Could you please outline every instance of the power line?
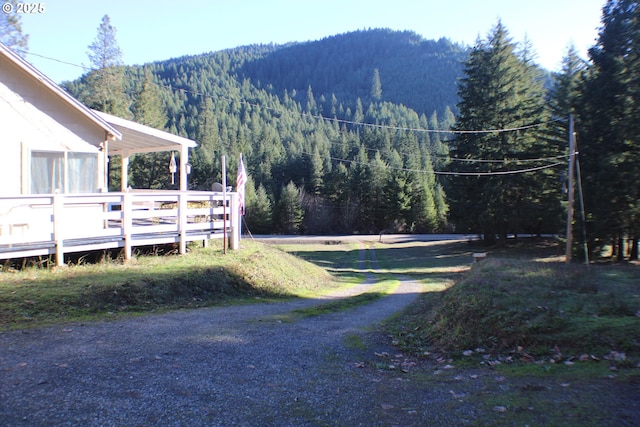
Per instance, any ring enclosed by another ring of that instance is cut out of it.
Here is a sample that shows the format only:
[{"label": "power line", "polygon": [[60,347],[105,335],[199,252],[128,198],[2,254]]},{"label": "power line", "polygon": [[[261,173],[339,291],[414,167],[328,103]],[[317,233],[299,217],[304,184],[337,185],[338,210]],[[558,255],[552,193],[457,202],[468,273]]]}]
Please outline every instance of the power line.
[{"label": "power line", "polygon": [[[401,131],[427,133],[446,134],[476,134],[499,133],[519,131],[538,127],[562,120],[558,119],[516,127],[484,130],[447,130],[431,129],[408,127],[377,124],[328,117],[302,112],[299,115],[313,118],[321,120],[366,127],[385,129]],[[21,50],[18,52],[39,57],[75,67],[81,68],[87,71],[92,71],[93,69],[85,66],[27,51]],[[202,97],[207,97],[213,100],[215,96],[205,93],[192,91],[187,89],[178,89],[174,88],[170,85],[163,85],[159,83],[151,82],[159,87],[175,91],[179,91]],[[269,107],[243,100],[239,100],[240,103],[277,112],[288,112]],[[225,98],[229,101],[235,101],[229,98]]]},{"label": "power line", "polygon": [[[354,121],[343,119],[333,118],[302,112],[297,112],[297,114],[303,117],[308,117],[320,120],[366,127],[399,131],[423,133],[452,134],[482,134],[512,132],[534,128],[543,126],[560,120],[554,119],[549,121],[525,125],[519,127],[485,130],[443,130],[419,128],[396,126]],[[221,96],[231,102],[236,101],[240,103],[254,107],[261,108],[279,113],[295,113],[288,110],[280,110],[243,100],[235,100]],[[179,91],[202,97],[207,97],[214,100],[213,96],[205,93],[197,92],[185,89],[178,89],[156,83],[156,85],[174,91]]]},{"label": "power line", "polygon": [[437,156],[440,158],[444,158],[450,161],[466,162],[471,163],[498,163],[502,164],[513,163],[539,162],[548,161],[553,161],[561,159],[569,158],[570,154],[564,154],[566,155],[561,155],[543,158],[534,158],[516,159],[518,158],[510,159],[509,158],[493,160],[489,159],[472,159],[454,158],[441,156]]},{"label": "power line", "polygon": [[308,113],[300,113],[303,115],[308,115],[315,118],[327,121],[333,121],[341,123],[376,128],[387,129],[400,131],[428,133],[459,134],[476,134],[499,133],[519,131],[542,126],[547,124],[550,122],[542,122],[519,127],[487,130],[442,130],[405,127],[367,123],[327,117],[316,115],[311,115]]},{"label": "power line", "polygon": [[[467,172],[426,170],[400,167],[392,167],[385,163],[384,169],[426,174],[431,173],[436,175],[457,176],[475,176],[479,177],[512,175],[533,172],[551,168],[558,166],[565,166],[565,162],[554,162],[556,163],[536,167],[505,171],[481,172]],[[363,165],[369,167],[373,167],[374,165],[368,162],[363,162],[359,161],[328,156],[329,159],[344,163]],[[301,154],[308,156],[314,155],[312,154],[301,150]]]},{"label": "power line", "polygon": [[563,166],[566,164],[563,162],[556,162],[556,163],[525,169],[513,170],[507,171],[485,172],[456,172],[434,171],[433,173],[437,175],[469,176],[489,176],[506,175],[510,175],[533,172],[558,166]]},{"label": "power line", "polygon": [[74,63],[69,62],[54,58],[39,54],[24,50],[17,49],[16,51],[19,53],[24,54],[30,55],[38,57],[56,62],[80,68],[86,71],[90,71],[93,70],[89,67],[83,65],[79,65]]},{"label": "power line", "polygon": [[[303,117],[310,117],[314,119],[358,126],[408,132],[445,134],[482,134],[512,132],[534,128],[563,120],[559,118],[548,121],[518,127],[484,130],[440,130],[376,124],[328,117],[302,112],[296,112],[268,107],[241,99],[236,100],[220,94],[219,98],[223,98],[230,102],[235,102],[280,113],[296,113]],[[432,171],[436,175],[482,176],[505,175],[531,172],[562,165],[562,162],[556,162],[552,164],[531,168],[519,170],[492,172],[466,172]],[[465,159],[444,157],[450,161],[454,161],[474,163],[516,163],[550,161],[568,157],[567,155],[553,157],[530,159]],[[213,95],[181,88],[175,88],[170,85],[165,85],[155,82],[150,82],[158,87],[170,90],[175,93],[177,91],[216,100]],[[92,72],[91,68],[55,58],[27,51],[21,50],[22,53],[80,68]],[[353,160],[335,158],[330,156],[329,158],[333,160],[353,163]],[[426,173],[427,171],[399,168],[401,170]],[[368,150],[381,151],[376,149],[364,147]],[[332,144],[337,144],[336,142],[328,141]]]}]

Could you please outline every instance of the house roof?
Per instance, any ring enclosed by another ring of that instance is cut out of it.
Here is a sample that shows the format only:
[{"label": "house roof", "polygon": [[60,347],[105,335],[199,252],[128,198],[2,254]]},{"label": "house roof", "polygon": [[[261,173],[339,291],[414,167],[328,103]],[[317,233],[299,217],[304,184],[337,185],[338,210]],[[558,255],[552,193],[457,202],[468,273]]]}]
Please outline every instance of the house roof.
[{"label": "house roof", "polygon": [[180,152],[182,147],[187,148],[197,147],[197,145],[195,141],[153,128],[138,123],[105,113],[94,110],[91,111],[97,115],[119,131],[124,137],[120,140],[110,142],[108,150],[110,154],[128,154],[148,152],[169,151],[175,150]]},{"label": "house roof", "polygon": [[36,68],[3,44],[0,42],[0,55],[5,57],[11,62],[23,70],[25,73],[48,89],[61,100],[70,105],[92,122],[106,131],[109,136],[114,140],[118,140],[122,138],[122,134],[117,130],[95,114],[91,110],[69,94],[54,82]]},{"label": "house roof", "polygon": [[48,89],[60,99],[73,107],[91,121],[106,131],[111,138],[108,149],[109,154],[130,154],[147,152],[170,151],[174,150],[179,151],[183,148],[191,148],[197,145],[195,141],[162,131],[105,113],[90,109],[68,93],[29,63],[0,42],[0,56],[3,56],[20,68],[27,74]]},{"label": "house roof", "polygon": [[42,151],[98,152],[99,148],[95,145],[89,143],[66,127],[61,125],[51,116],[42,112],[35,106],[28,102],[24,102],[20,95],[14,92],[0,82],[0,117],[11,117],[13,124],[13,129],[19,129],[20,141],[27,144],[31,150]]}]

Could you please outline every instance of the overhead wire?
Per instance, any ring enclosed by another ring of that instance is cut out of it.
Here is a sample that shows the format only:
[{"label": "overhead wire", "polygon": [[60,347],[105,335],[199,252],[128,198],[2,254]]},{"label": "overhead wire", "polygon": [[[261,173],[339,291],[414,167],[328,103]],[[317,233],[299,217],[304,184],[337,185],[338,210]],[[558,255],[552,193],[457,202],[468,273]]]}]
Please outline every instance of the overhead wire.
[{"label": "overhead wire", "polygon": [[[453,134],[482,134],[512,132],[530,129],[546,125],[563,120],[559,118],[517,127],[483,130],[446,130],[386,125],[355,121],[328,117],[304,112],[295,112],[288,110],[282,110],[243,100],[237,100],[221,95],[215,98],[213,95],[182,88],[177,88],[157,82],[151,82],[158,87],[174,92],[188,93],[195,96],[208,98],[214,100],[221,97],[230,102],[234,101],[257,108],[261,108],[279,113],[297,114],[303,117],[308,117],[319,120],[364,127],[416,133]],[[504,171],[480,172],[436,171],[432,171],[403,168],[389,168],[412,172],[427,173],[433,173],[437,175],[480,176],[510,175],[537,171],[563,165],[563,162],[555,162],[547,165],[523,169]],[[563,155],[544,158],[524,159],[468,159],[444,157],[447,161],[477,163],[516,163],[550,161],[568,157],[568,155]],[[90,71],[94,70],[89,67],[28,51],[19,50],[20,53],[34,56]],[[353,163],[363,163],[353,160],[336,158],[329,155],[330,160]],[[381,151],[378,149],[365,147],[365,149],[373,151]],[[338,143],[328,141],[332,144]]]},{"label": "overhead wire", "polygon": [[[564,162],[554,162],[556,163],[529,168],[504,171],[480,172],[467,172],[447,171],[429,170],[409,168],[399,167],[395,167],[385,164],[384,168],[392,170],[427,174],[432,173],[436,175],[474,176],[480,177],[485,176],[513,175],[517,174],[533,172],[551,168],[558,166],[563,166],[567,164]],[[370,163],[351,159],[338,158],[333,156],[328,156],[329,159],[343,163],[354,164],[358,164],[370,167],[375,166]],[[313,154],[302,150],[301,153],[307,156],[312,156]]]},{"label": "overhead wire", "polygon": [[[366,127],[403,131],[425,133],[460,134],[476,134],[499,133],[519,131],[538,127],[564,120],[559,118],[546,121],[517,127],[481,130],[456,130],[452,129],[446,130],[386,125],[363,122],[327,117],[321,115],[299,112],[299,115],[327,121]],[[91,71],[95,69],[86,66],[73,63],[24,50],[18,50],[19,52],[68,65],[84,69],[86,71]],[[206,97],[215,100],[213,95],[182,88],[175,88],[170,85],[164,85],[157,82],[151,82],[161,88],[168,89],[174,92],[178,91],[201,97]],[[292,111],[284,111],[262,105],[244,100],[237,100],[239,103],[251,106],[275,111],[280,113],[285,112],[289,113]],[[232,98],[226,98],[230,101],[234,101]]]},{"label": "overhead wire", "polygon": [[93,69],[91,68],[86,66],[73,63],[55,58],[39,54],[24,50],[20,49],[16,49],[15,51],[20,54],[25,55],[30,55],[38,57],[56,62],[63,64],[80,68],[86,71],[90,71]]}]

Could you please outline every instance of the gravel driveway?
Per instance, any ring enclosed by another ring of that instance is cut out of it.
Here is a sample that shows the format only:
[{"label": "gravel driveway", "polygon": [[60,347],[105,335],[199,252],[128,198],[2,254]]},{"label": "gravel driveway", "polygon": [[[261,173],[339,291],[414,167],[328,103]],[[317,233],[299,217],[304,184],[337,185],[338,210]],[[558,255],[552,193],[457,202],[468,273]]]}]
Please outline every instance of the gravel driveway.
[{"label": "gravel driveway", "polygon": [[[394,294],[370,304],[343,312],[287,322],[279,319],[292,310],[321,303],[321,299],[181,311],[120,320],[58,326],[0,334],[0,425],[187,425],[191,426],[212,425],[369,425],[390,420],[378,418],[378,413],[389,411],[394,396],[378,396],[377,389],[381,378],[374,371],[362,368],[364,359],[390,351],[382,342],[368,342],[376,335],[369,328],[410,304],[420,292],[421,284],[404,280]],[[366,282],[337,297],[364,292],[375,280],[368,273]],[[365,247],[360,252],[361,267],[365,263]],[[371,248],[370,253],[375,266],[375,255]]]},{"label": "gravel driveway", "polygon": [[[0,426],[17,426],[401,426],[514,425],[503,417],[508,410],[511,416],[524,415],[527,422],[515,425],[638,425],[640,385],[634,382],[619,383],[609,378],[572,385],[560,378],[505,378],[488,369],[457,368],[442,360],[417,361],[399,354],[375,325],[409,305],[420,293],[422,285],[403,278],[395,294],[347,311],[283,322],[292,310],[322,303],[321,299],[191,310],[117,320],[0,333]],[[369,273],[364,284],[327,299],[365,292],[376,280]],[[367,254],[375,267],[375,251],[362,247],[360,252],[361,270]]]}]

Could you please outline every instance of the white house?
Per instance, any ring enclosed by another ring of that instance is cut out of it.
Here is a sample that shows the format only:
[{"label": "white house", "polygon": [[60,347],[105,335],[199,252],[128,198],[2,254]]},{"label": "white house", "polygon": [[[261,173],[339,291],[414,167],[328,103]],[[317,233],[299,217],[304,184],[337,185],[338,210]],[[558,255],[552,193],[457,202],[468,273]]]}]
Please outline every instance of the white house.
[{"label": "white house", "polygon": [[[237,246],[239,226],[238,215],[234,214],[235,197],[225,194],[187,191],[189,148],[197,146],[194,141],[87,108],[22,58],[0,43],[0,142],[3,154],[0,159],[0,259],[56,254],[57,264],[63,264],[65,252],[122,247],[130,258],[132,246],[178,242],[182,253],[186,251],[186,242],[192,240],[207,240],[231,232],[231,244]],[[128,158],[137,153],[174,151],[179,153],[179,191],[127,191]],[[107,193],[107,175],[109,155],[121,155],[123,176],[119,193]]]}]

